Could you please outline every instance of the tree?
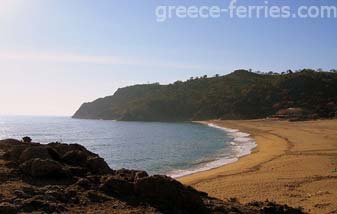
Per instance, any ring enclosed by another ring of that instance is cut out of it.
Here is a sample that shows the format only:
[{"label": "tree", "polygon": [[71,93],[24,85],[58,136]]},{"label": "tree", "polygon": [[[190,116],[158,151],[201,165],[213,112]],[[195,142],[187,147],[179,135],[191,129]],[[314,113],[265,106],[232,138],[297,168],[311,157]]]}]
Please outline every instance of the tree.
[{"label": "tree", "polygon": [[[320,73],[314,70],[306,69],[302,69],[301,72],[295,72],[288,70],[286,75],[276,75],[276,73],[272,72],[262,74],[250,73],[244,70],[239,70],[230,74],[222,76],[219,78],[203,78],[199,79],[191,78],[192,81],[177,82],[169,86],[165,85],[138,85],[119,89],[113,96],[109,96],[84,105],[73,117],[77,118],[131,120],[164,121],[169,120],[174,121],[199,120],[203,120],[215,118],[238,119],[250,119],[267,117],[275,114],[277,110],[292,107],[297,107],[305,109],[312,115],[317,114],[317,117],[328,117],[336,112],[336,105],[331,108],[327,108],[327,103],[333,102],[337,104],[337,73],[324,72]],[[277,109],[273,108],[278,104]]]}]

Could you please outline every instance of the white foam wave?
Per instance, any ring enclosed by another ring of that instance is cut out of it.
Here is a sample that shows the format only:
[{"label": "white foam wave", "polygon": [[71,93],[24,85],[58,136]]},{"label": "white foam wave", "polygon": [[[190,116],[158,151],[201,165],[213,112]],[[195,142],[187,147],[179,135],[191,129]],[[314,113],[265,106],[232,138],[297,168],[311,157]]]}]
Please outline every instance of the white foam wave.
[{"label": "white foam wave", "polygon": [[169,176],[173,178],[177,178],[192,174],[203,171],[205,171],[219,167],[227,164],[232,163],[238,160],[238,158],[232,158],[230,159],[226,158],[222,158],[224,159],[220,159],[209,162],[201,166],[185,170],[178,170],[168,173],[167,176]]},{"label": "white foam wave", "polygon": [[222,166],[236,161],[241,157],[251,154],[252,150],[256,147],[256,143],[254,139],[250,137],[250,134],[242,132],[241,132],[237,129],[233,129],[221,127],[211,123],[212,124],[208,124],[208,126],[224,130],[226,133],[233,137],[233,139],[230,143],[231,146],[233,146],[233,151],[235,152],[234,156],[236,157],[232,158],[227,158],[229,157],[220,158],[187,170],[178,170],[168,173],[167,175],[174,178],[177,178],[192,174],[199,172],[208,170]]},{"label": "white foam wave", "polygon": [[233,146],[238,145],[236,143],[232,141],[232,142],[229,143]]}]

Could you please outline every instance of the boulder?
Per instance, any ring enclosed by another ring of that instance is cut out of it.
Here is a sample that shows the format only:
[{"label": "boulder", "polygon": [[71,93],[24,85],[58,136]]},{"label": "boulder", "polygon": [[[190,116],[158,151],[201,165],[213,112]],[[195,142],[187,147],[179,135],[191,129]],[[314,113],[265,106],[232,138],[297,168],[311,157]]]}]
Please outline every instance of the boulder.
[{"label": "boulder", "polygon": [[38,188],[31,187],[25,186],[26,187],[22,187],[22,191],[26,194],[31,195],[36,195],[40,193]]},{"label": "boulder", "polygon": [[67,203],[70,203],[77,204],[81,201],[80,200],[79,196],[83,190],[81,190],[75,186],[73,185],[71,186],[70,186],[64,191],[64,195],[67,201]]},{"label": "boulder", "polygon": [[70,165],[75,166],[85,166],[88,158],[88,156],[85,152],[81,151],[71,150],[73,151],[69,151],[62,156],[62,162],[63,162]]},{"label": "boulder", "polygon": [[56,161],[60,162],[61,160],[60,154],[55,149],[51,147],[47,147],[48,152],[51,158]]},{"label": "boulder", "polygon": [[112,171],[108,165],[104,160],[103,158],[97,157],[90,157],[86,162],[86,164],[89,170],[94,174],[108,174],[112,172]]},{"label": "boulder", "polygon": [[[30,147],[25,149],[20,155],[19,158],[19,162],[23,163],[24,162],[32,159],[37,158],[44,160],[49,159],[53,159],[53,157],[52,156],[56,156],[57,152],[50,148],[39,146],[33,146],[35,147]],[[52,155],[50,153],[54,153]]]},{"label": "boulder", "polygon": [[[1,153],[8,154],[3,156],[9,157],[12,161],[4,161],[3,167],[6,174],[2,175],[2,180],[8,182],[9,190],[4,184],[3,188],[10,194],[0,195],[0,213],[63,213],[95,211],[99,213],[124,212],[156,213],[250,213],[302,213],[300,209],[294,209],[286,206],[263,202],[249,205],[240,204],[237,200],[231,200],[227,202],[208,197],[208,195],[197,191],[191,187],[187,187],[175,180],[165,176],[150,176],[144,171],[122,169],[118,170],[112,170],[103,159],[79,145],[70,145],[55,143],[44,145],[36,143],[25,143],[13,140],[2,140],[0,144]],[[104,205],[100,203],[110,201]],[[16,186],[18,181],[20,185]],[[17,160],[21,159],[22,163]]]},{"label": "boulder", "polygon": [[63,205],[55,203],[50,202],[40,197],[34,197],[24,201],[21,207],[21,211],[25,212],[26,213],[36,213],[36,211],[43,211],[37,213],[66,213],[67,210]]},{"label": "boulder", "polygon": [[135,180],[136,180],[148,177],[149,176],[147,172],[143,171],[137,171],[135,174]]},{"label": "boulder", "polygon": [[108,195],[115,196],[126,196],[134,194],[134,188],[133,183],[131,183],[117,176],[108,176],[107,178],[103,179],[102,183],[99,187],[99,190],[103,192]]},{"label": "boulder", "polygon": [[110,198],[103,194],[95,191],[90,190],[90,191],[87,192],[87,197],[91,202],[98,203],[103,203],[103,202],[111,200]]},{"label": "boulder", "polygon": [[88,172],[87,168],[83,167],[69,166],[67,168],[69,171],[73,176],[84,177],[86,176]]},{"label": "boulder", "polygon": [[46,197],[51,201],[56,201],[65,203],[68,202],[68,199],[62,190],[58,189],[49,189],[49,190],[47,189],[44,193],[45,197]]},{"label": "boulder", "polygon": [[15,189],[14,194],[17,198],[31,198],[32,196],[33,195],[29,194],[22,190],[16,190]]},{"label": "boulder", "polygon": [[81,151],[87,153],[89,155],[96,156],[98,156],[93,153],[89,152],[91,151],[86,150],[84,146],[77,144],[65,144],[56,142],[54,143],[50,143],[46,145],[54,149],[60,154],[65,154],[70,151]]},{"label": "boulder", "polygon": [[4,203],[0,203],[0,214],[14,214],[18,213],[18,210],[16,206],[6,202],[2,202]]},{"label": "boulder", "polygon": [[130,182],[134,182],[136,180],[146,177],[148,177],[148,175],[145,171],[133,170],[123,169],[118,170],[114,171],[114,174],[117,175],[122,178]]},{"label": "boulder", "polygon": [[94,185],[91,181],[85,178],[81,178],[74,184],[85,189],[91,189]]},{"label": "boulder", "polygon": [[7,139],[3,140],[0,140],[1,146],[11,146],[15,145],[13,146],[21,145],[22,143],[22,142],[16,139]]},{"label": "boulder", "polygon": [[173,208],[192,211],[201,213],[204,212],[203,207],[203,202],[201,196],[202,195],[193,189],[185,187],[184,185],[173,179],[166,176],[155,175],[137,180],[135,183],[135,190],[137,195],[143,198],[146,198],[148,202],[157,207],[161,209],[173,209]]},{"label": "boulder", "polygon": [[30,160],[20,165],[20,169],[27,175],[29,175],[35,178],[47,178],[51,179],[56,178],[66,178],[70,176],[69,172],[63,168],[63,166],[57,162],[52,160],[44,160],[37,158]]},{"label": "boulder", "polygon": [[16,162],[19,158],[21,154],[26,148],[21,146],[17,146],[13,147],[7,150],[3,155],[3,157],[5,160],[14,161]]}]

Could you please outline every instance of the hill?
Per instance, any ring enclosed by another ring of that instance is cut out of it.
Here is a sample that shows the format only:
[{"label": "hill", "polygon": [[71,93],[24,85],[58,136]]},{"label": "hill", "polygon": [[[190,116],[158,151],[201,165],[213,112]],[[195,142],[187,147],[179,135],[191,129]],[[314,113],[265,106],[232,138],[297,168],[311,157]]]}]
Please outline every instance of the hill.
[{"label": "hill", "polygon": [[73,118],[136,121],[180,121],[213,119],[217,118],[226,119],[251,119],[269,117],[275,115],[283,116],[295,113],[296,117],[313,119],[334,117],[337,110],[337,72],[320,72],[308,69],[297,72],[289,72],[281,74],[272,73],[264,74],[253,73],[246,70],[237,70],[230,74],[223,76],[192,78],[184,82],[180,81],[167,85],[154,84],[138,85],[118,89],[113,96],[98,99],[90,103],[84,103],[74,115]]}]

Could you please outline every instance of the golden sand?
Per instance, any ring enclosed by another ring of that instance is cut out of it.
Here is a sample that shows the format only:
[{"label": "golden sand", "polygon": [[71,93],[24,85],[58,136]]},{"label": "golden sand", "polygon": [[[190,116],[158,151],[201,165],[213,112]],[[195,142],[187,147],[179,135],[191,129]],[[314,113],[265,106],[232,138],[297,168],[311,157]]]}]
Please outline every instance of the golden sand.
[{"label": "golden sand", "polygon": [[321,214],[324,213],[337,213],[337,120],[324,120],[304,122],[293,122],[269,120],[231,121],[206,121],[227,128],[234,128],[249,133],[256,139],[257,147],[254,152],[250,155],[243,157],[237,162],[214,169],[198,173],[181,178],[178,180],[199,190],[209,193],[209,195],[220,199],[235,198],[242,202],[248,202],[256,200],[269,200],[290,205],[296,207],[303,207],[306,212]]}]

